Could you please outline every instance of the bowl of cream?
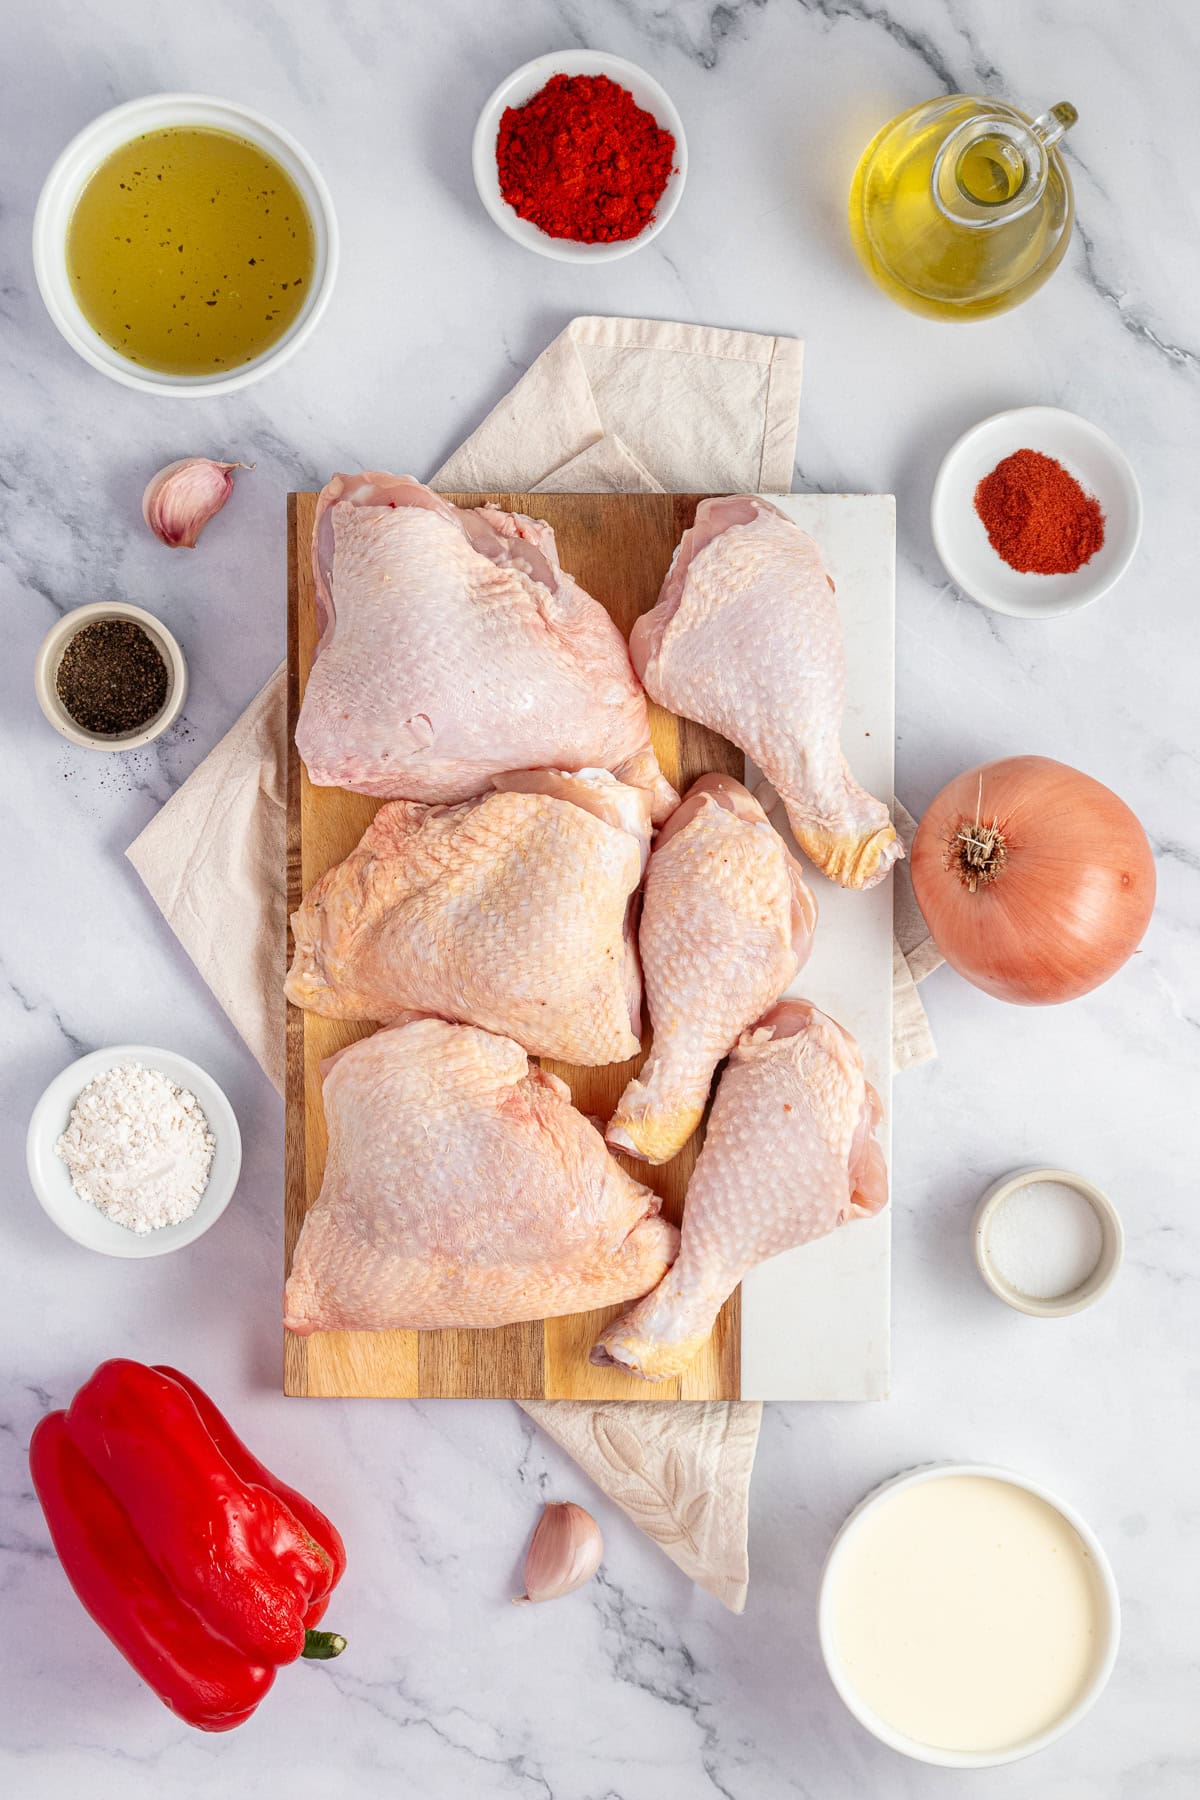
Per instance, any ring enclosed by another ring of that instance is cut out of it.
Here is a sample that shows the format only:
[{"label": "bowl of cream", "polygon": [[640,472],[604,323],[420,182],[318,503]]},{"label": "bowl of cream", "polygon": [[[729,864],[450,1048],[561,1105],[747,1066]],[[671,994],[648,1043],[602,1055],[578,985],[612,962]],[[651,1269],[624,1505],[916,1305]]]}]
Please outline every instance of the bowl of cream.
[{"label": "bowl of cream", "polygon": [[985,1465],[947,1463],[923,1467],[897,1476],[869,1494],[844,1523],[831,1548],[819,1588],[819,1636],[826,1667],[841,1698],[859,1723],[890,1748],[919,1761],[954,1768],[988,1767],[1017,1760],[1047,1747],[1078,1723],[1099,1697],[1114,1667],[1120,1632],[1119,1596],[1109,1562],[1095,1534],[1073,1509],[1034,1479]]}]

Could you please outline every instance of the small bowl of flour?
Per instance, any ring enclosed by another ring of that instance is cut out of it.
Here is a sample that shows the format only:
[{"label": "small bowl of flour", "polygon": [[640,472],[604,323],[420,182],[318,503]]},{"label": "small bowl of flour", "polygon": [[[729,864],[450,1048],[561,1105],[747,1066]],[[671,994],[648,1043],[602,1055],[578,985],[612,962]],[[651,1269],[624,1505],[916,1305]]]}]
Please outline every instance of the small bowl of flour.
[{"label": "small bowl of flour", "polygon": [[30,1119],[26,1156],[32,1185],[44,1210],[67,1235],[88,1248],[123,1257],[155,1256],[177,1249],[201,1236],[224,1211],[236,1188],[241,1162],[240,1135],[235,1115],[222,1089],[197,1065],[171,1052],[145,1046],[125,1045],[90,1053],[63,1071],[47,1088]]}]

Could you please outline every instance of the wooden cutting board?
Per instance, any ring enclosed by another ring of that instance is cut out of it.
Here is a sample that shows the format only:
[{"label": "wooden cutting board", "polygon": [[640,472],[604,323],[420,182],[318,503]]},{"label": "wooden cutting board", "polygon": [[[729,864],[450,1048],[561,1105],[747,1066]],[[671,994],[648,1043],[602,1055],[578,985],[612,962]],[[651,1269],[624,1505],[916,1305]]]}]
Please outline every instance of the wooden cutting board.
[{"label": "wooden cutting board", "polygon": [[[691,1399],[728,1399],[740,1396],[740,1296],[728,1300],[707,1349],[682,1378],[654,1385],[587,1362],[588,1350],[618,1307],[493,1330],[314,1334],[304,1338],[285,1333],[285,1392],[292,1395],[333,1396]],[[561,563],[607,608],[626,637],[637,615],[653,606],[681,533],[694,522],[696,495],[451,494],[446,497],[462,506],[491,503],[546,519],[554,527]],[[381,802],[310,784],[294,747],[294,729],[317,638],[310,553],[316,494],[288,496],[288,914],[319,877],[354,848]],[[332,1020],[288,1006],[287,1037],[285,1264],[288,1268],[304,1216],[319,1194],[327,1147],[320,1080],[320,1061],[375,1027]],[[743,755],[715,733],[650,706],[652,735],[660,766],[680,792],[704,771],[745,772]],[[649,1046],[648,1032],[641,1056],[625,1064],[587,1069],[547,1062],[569,1085],[580,1110],[606,1119]],[[664,1215],[679,1223],[686,1186],[702,1138],[699,1133],[677,1159],[655,1170],[629,1161],[626,1167],[662,1195]]]}]

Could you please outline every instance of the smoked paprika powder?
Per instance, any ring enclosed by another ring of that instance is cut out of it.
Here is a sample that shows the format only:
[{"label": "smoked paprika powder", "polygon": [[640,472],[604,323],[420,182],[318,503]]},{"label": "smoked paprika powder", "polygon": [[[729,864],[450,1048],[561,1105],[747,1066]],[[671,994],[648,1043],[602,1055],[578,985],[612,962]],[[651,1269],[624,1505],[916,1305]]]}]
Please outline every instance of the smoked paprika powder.
[{"label": "smoked paprika powder", "polygon": [[1072,573],[1089,561],[1104,543],[1104,516],[1099,504],[1057,460],[1024,447],[1006,457],[977,486],[973,502],[993,548],[1011,568],[1021,573],[1049,574]]},{"label": "smoked paprika powder", "polygon": [[496,149],[501,196],[516,212],[550,236],[589,244],[636,238],[651,221],[673,168],[676,141],[623,87],[606,77],[556,75],[521,108],[508,107],[501,116]]}]

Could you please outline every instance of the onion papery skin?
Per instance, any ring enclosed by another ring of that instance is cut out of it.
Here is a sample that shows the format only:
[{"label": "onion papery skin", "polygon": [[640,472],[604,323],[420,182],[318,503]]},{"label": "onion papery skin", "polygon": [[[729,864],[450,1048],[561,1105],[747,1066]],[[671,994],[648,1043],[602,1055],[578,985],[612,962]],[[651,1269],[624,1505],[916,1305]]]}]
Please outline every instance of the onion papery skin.
[{"label": "onion papery skin", "polygon": [[[1153,910],[1156,886],[1153,855],[1143,828],[1129,807],[1107,787],[1069,766],[1039,755],[997,760],[965,772],[946,785],[925,812],[914,840],[910,867],[915,897],[939,951],[958,973],[985,992],[1010,1003],[1034,1005],[1063,1003],[1094,990],[1120,969],[1141,943]],[[979,824],[997,826],[1004,854],[994,873],[971,892],[959,868],[960,833]]]}]

